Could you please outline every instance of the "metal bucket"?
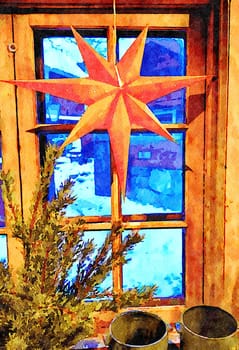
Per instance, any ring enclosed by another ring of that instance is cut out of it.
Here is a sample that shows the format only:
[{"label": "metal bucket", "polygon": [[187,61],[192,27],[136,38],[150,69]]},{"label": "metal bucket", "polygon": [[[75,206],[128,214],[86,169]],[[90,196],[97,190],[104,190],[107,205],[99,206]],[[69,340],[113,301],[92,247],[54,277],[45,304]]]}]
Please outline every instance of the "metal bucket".
[{"label": "metal bucket", "polygon": [[203,305],[199,306],[195,306],[188,309],[183,313],[180,332],[181,344],[181,349],[186,350],[237,350],[239,349],[237,333],[237,322],[232,315],[218,307]]},{"label": "metal bucket", "polygon": [[167,327],[163,320],[156,315],[147,312],[139,311],[128,311],[120,314],[114,318],[110,325],[110,337],[109,348],[112,350],[124,350],[128,349],[132,350],[134,349],[145,348],[145,350],[168,350],[168,338]]}]

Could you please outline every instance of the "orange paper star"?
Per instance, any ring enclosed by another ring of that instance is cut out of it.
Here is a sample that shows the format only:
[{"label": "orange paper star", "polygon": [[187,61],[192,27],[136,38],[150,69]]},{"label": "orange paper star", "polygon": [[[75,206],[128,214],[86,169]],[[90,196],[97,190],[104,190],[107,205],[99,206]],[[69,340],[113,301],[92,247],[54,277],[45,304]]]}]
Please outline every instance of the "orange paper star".
[{"label": "orange paper star", "polygon": [[206,76],[162,77],[145,77],[140,76],[140,72],[147,32],[147,28],[144,29],[117,64],[106,60],[101,56],[72,28],[73,33],[87,68],[89,76],[88,78],[74,78],[42,80],[14,81],[7,81],[20,87],[28,88],[50,94],[76,102],[88,105],[88,107],[83,115],[73,129],[64,143],[62,147],[64,147],[75,140],[96,129],[107,130],[109,134],[111,148],[122,193],[125,194],[128,162],[129,146],[131,130],[142,128],[160,135],[168,139],[173,141],[172,137],[147,106],[147,103],[181,88],[190,86],[195,83],[206,79]]}]

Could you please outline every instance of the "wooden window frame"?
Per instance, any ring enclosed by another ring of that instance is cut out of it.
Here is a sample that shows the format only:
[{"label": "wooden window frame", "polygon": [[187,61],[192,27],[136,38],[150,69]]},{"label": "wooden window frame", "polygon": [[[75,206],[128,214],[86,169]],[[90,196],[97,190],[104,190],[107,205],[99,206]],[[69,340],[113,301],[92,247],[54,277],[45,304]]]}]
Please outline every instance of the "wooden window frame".
[{"label": "wooden window frame", "polygon": [[[216,136],[215,123],[219,127],[225,123],[221,116],[223,107],[219,104],[219,112],[216,97],[217,92],[223,94],[223,86],[224,76],[219,76],[217,81],[212,84],[206,91],[207,98],[204,140],[203,150],[204,154],[204,163],[200,165],[194,162],[195,167],[203,165],[203,191],[197,196],[192,196],[187,203],[187,225],[193,234],[186,236],[186,285],[187,285],[185,306],[211,301],[215,303],[221,301],[221,294],[213,292],[215,276],[209,263],[213,260],[209,257],[212,246],[212,228],[216,218],[222,211],[221,205],[222,199],[217,192],[218,187],[223,186],[219,174],[224,174],[221,165],[215,162],[218,147],[215,143]],[[4,87],[4,96],[0,97],[2,115],[9,115],[10,119],[1,118],[2,143],[4,162],[4,169],[12,169],[17,180],[18,196],[19,203],[29,203],[32,188],[29,188],[29,173],[31,173],[31,179],[37,179],[39,170],[39,152],[37,136],[27,131],[35,127],[36,106],[34,93],[24,89],[17,89],[16,95],[14,86]],[[32,28],[37,27],[55,28],[65,26],[79,26],[79,18],[79,14],[64,15],[56,14],[50,14],[46,16],[37,14],[20,14],[18,15],[1,15],[4,31],[7,35],[0,42],[4,54],[1,68],[3,79],[34,79],[35,73],[33,32]],[[198,72],[195,74],[214,74],[218,77],[218,58],[215,48],[219,44],[217,35],[218,25],[215,20],[219,17],[219,12],[224,10],[216,7],[209,10],[206,5],[208,32],[210,34],[206,41],[205,51],[212,53],[207,55],[206,72]],[[204,39],[198,37],[198,27],[200,21],[204,21],[203,16],[199,18],[194,9],[187,12],[190,14],[192,41],[189,45],[189,49],[194,50],[194,41]],[[21,259],[20,248],[9,235],[9,261],[15,263],[17,253],[19,263]],[[175,319],[184,306],[171,306],[158,308],[165,311],[169,320]],[[199,229],[198,222],[189,219],[195,214],[198,200],[204,203],[202,210],[196,214],[201,221]],[[81,20],[82,27],[89,27],[89,22],[97,27],[97,20],[93,22],[89,21],[89,15],[80,15],[85,21]],[[195,185],[197,176],[189,171],[187,173],[189,186]],[[13,40],[17,46],[17,51],[15,55],[5,49]],[[150,17],[150,25],[153,25],[153,17],[157,22],[161,14],[146,15]],[[222,272],[223,252],[219,259],[218,277]],[[190,89],[190,94],[201,94],[200,86]],[[222,239],[222,229],[223,223],[220,222],[216,235]],[[145,24],[140,14],[139,22],[133,25],[142,28]],[[127,14],[129,27],[136,16]],[[221,145],[225,144],[225,135],[220,135]],[[117,18],[120,26],[120,17],[125,20],[125,14],[119,14]],[[3,105],[4,97],[10,100],[8,106]],[[31,168],[25,166],[24,160],[28,158]],[[193,69],[188,67],[188,75],[194,75]],[[99,229],[107,228],[107,225],[97,224]],[[23,205],[23,212],[27,216],[27,206]],[[200,124],[197,124],[193,132],[195,134]],[[214,197],[218,197],[219,203],[215,204]],[[195,273],[200,275],[199,280],[195,279]],[[111,15],[103,15],[109,17],[109,22],[113,20]],[[200,61],[197,62],[198,68],[202,67]],[[9,124],[15,127],[9,131]],[[24,42],[29,46],[25,51]],[[188,136],[188,140],[193,138],[193,134]],[[13,148],[19,152],[13,152],[9,151]],[[165,20],[165,29],[169,22]],[[2,66],[10,68],[6,71]],[[202,147],[199,143],[194,147]],[[4,156],[11,153],[12,157]],[[214,172],[218,175],[213,179]],[[181,13],[175,15],[180,18]],[[24,119],[24,126],[20,121]],[[21,143],[19,149],[18,139]],[[220,159],[223,163],[223,155]],[[20,63],[24,62],[25,67]],[[225,54],[221,56],[225,59]]]}]

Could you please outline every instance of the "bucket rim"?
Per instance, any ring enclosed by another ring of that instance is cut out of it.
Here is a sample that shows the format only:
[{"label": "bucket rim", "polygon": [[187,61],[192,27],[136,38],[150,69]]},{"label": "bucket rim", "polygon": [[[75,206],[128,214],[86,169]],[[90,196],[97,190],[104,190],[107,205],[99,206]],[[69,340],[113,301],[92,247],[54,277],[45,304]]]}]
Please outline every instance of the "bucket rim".
[{"label": "bucket rim", "polygon": [[[202,304],[200,305],[195,305],[186,309],[182,314],[182,319],[181,324],[183,327],[185,329],[190,333],[195,336],[199,337],[203,339],[215,341],[226,339],[230,338],[236,335],[238,331],[238,323],[234,316],[227,311],[220,307],[215,306],[211,305]],[[235,331],[230,334],[226,336],[218,337],[207,337],[195,332],[188,327],[188,326],[184,324],[183,319],[184,315],[189,311],[193,309],[199,308],[201,307],[207,307],[212,309],[216,309],[222,311],[229,316],[230,316],[235,323]]]},{"label": "bucket rim", "polygon": [[[159,316],[150,312],[148,312],[140,310],[131,310],[123,312],[115,316],[110,324],[109,329],[110,337],[119,344],[131,348],[135,348],[150,347],[160,342],[166,338],[167,338],[168,334],[167,325],[163,319]],[[117,339],[112,333],[112,324],[121,316],[128,314],[142,314],[150,316],[158,320],[163,322],[165,326],[165,331],[162,337],[156,341],[149,344],[144,345],[140,345],[132,344],[125,343]]]}]

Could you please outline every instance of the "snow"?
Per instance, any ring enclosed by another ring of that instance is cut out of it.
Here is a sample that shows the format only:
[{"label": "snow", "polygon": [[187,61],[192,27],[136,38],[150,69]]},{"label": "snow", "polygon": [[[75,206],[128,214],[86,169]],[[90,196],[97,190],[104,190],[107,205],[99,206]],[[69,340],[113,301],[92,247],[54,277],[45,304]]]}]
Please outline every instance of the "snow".
[{"label": "snow", "polygon": [[6,261],[7,261],[7,236],[5,235],[0,235],[0,260],[1,262]]}]

